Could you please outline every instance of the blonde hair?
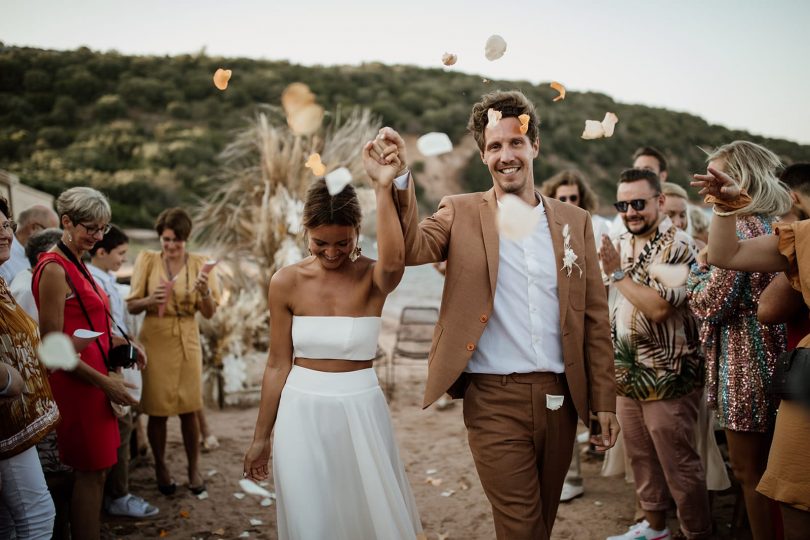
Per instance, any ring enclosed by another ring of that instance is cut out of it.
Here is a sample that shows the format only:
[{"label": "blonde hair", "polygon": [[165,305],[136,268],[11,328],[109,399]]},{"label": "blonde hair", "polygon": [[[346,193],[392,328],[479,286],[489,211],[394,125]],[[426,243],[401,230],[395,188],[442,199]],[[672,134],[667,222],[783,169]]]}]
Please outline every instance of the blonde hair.
[{"label": "blonde hair", "polygon": [[662,184],[662,188],[661,190],[664,195],[676,197],[684,199],[688,202],[689,200],[688,194],[684,188],[678,185],[671,182],[666,182]]},{"label": "blonde hair", "polygon": [[89,187],[73,187],[61,193],[56,202],[57,213],[60,218],[66,214],[74,226],[84,222],[108,222],[111,218],[111,209],[107,199],[101,192]]},{"label": "blonde hair", "polygon": [[740,214],[760,214],[768,216],[780,216],[788,212],[792,206],[792,201],[787,186],[777,178],[776,171],[781,168],[782,164],[779,158],[774,153],[762,146],[748,141],[734,141],[718,148],[708,155],[707,162],[715,160],[723,160],[725,165],[724,169],[727,174],[740,183],[741,188],[746,189],[752,200],[750,204],[736,213]]},{"label": "blonde hair", "polygon": [[689,220],[693,235],[700,235],[707,234],[709,229],[710,221],[709,219],[700,207],[694,206],[689,209]]}]

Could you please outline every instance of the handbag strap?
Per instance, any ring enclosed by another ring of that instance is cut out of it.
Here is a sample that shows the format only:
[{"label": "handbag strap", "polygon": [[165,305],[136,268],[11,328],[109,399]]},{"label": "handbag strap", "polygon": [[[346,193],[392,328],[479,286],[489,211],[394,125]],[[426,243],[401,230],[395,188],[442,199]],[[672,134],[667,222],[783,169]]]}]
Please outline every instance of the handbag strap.
[{"label": "handbag strap", "polygon": [[[108,318],[116,327],[129,345],[132,345],[126,333],[115,320],[104,302],[95,280],[90,273],[86,266],[80,262],[69,248],[60,239],[57,243],[57,247],[61,250],[68,260],[70,260],[88,282],[102,301],[102,305]],[[84,308],[79,296],[66,273],[66,277],[85,314],[88,319],[88,323],[90,323],[87,313]],[[109,335],[110,343],[112,345],[112,336]]]}]

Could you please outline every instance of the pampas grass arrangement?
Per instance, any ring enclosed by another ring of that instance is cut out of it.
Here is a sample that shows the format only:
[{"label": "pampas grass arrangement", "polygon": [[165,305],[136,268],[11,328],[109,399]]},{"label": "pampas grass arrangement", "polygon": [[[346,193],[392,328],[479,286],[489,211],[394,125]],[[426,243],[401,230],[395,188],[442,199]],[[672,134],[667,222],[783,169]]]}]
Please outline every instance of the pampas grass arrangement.
[{"label": "pampas grass arrangement", "polygon": [[220,262],[217,269],[225,291],[222,303],[212,319],[200,322],[206,365],[219,366],[228,358],[228,369],[223,369],[224,387],[229,391],[261,382],[244,379],[244,357],[268,348],[269,320],[266,298],[270,278],[277,269],[300,260],[305,252],[305,242],[301,224],[304,197],[310,183],[317,178],[304,165],[310,154],[318,152],[329,171],[342,167],[349,169],[355,182],[367,178],[362,165],[362,145],[375,137],[380,125],[367,109],[355,109],[343,119],[339,112],[327,117],[325,126],[315,135],[303,137],[291,133],[281,108],[265,105],[259,107],[255,116],[220,154],[221,168],[215,180],[218,186],[210,197],[200,202],[194,216],[195,228],[194,241],[207,247]]}]

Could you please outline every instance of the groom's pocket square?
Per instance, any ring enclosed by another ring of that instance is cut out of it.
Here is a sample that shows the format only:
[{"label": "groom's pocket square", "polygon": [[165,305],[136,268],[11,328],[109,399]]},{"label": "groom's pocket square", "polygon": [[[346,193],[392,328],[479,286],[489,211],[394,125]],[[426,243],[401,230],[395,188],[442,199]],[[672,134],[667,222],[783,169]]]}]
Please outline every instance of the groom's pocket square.
[{"label": "groom's pocket square", "polygon": [[564,395],[554,395],[546,394],[546,403],[547,409],[552,410],[558,410],[562,405],[564,401]]}]

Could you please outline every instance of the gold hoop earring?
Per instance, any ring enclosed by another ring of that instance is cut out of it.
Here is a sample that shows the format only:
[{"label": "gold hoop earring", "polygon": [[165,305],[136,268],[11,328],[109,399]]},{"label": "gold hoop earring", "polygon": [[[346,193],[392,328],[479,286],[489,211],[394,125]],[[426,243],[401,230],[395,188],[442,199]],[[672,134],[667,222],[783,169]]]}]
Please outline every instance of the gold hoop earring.
[{"label": "gold hoop earring", "polygon": [[356,246],[352,252],[350,253],[349,258],[351,262],[355,262],[360,256],[362,252],[362,250],[360,246]]}]

